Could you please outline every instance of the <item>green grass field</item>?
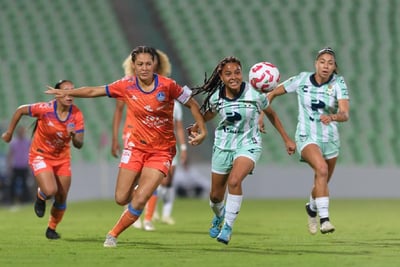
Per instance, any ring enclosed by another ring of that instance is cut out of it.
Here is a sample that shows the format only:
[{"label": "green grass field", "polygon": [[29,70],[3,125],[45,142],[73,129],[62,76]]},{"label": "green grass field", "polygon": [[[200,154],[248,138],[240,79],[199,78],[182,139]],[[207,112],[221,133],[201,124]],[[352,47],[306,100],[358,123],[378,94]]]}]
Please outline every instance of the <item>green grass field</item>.
[{"label": "green grass field", "polygon": [[294,266],[298,267],[309,266],[349,266],[354,267],[363,266],[400,266],[400,219],[399,212],[400,200],[332,200],[330,210],[332,221],[337,229],[335,233],[326,235],[319,234],[312,236],[307,233],[303,200],[245,200],[242,205],[242,210],[235,224],[230,245],[221,244],[208,236],[208,227],[212,216],[207,200],[178,199],[175,205],[174,214],[177,224],[172,226],[156,223],[157,230],[153,233],[130,228],[120,235],[117,248],[102,248],[105,235],[121,214],[122,208],[111,201],[70,202],[63,221],[57,229],[62,236],[61,240],[47,240],[43,234],[47,226],[48,209],[44,218],[40,219],[35,216],[32,205],[25,206],[16,211],[4,207],[0,209],[0,227],[1,231],[0,254],[0,266],[114,266],[193,266]]}]

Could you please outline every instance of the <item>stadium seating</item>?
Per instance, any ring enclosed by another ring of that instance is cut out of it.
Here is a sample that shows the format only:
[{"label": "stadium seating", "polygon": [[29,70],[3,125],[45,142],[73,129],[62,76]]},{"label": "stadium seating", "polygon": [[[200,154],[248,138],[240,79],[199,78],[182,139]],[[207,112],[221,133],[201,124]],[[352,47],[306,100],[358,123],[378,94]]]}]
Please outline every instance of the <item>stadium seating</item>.
[{"label": "stadium seating", "polygon": [[[205,71],[209,75],[219,60],[226,56],[235,55],[241,59],[244,72],[255,62],[266,60],[278,64],[283,80],[301,71],[313,71],[315,53],[321,48],[328,45],[336,49],[339,70],[344,76],[350,91],[351,101],[351,118],[349,122],[340,125],[342,146],[340,164],[379,165],[391,165],[400,164],[400,144],[398,137],[400,116],[397,105],[400,99],[398,78],[400,55],[397,51],[400,40],[400,21],[397,13],[400,8],[400,0],[357,0],[353,1],[339,0],[256,0],[252,1],[232,0],[205,0],[199,1],[177,0],[153,0],[149,6],[155,8],[153,13],[158,15],[166,34],[190,80],[190,85],[197,85],[203,82]],[[32,1],[0,1],[0,77],[4,90],[0,90],[0,122],[4,123],[19,104],[50,99],[42,93],[48,83],[53,84],[59,79],[72,79],[76,86],[105,84],[120,77],[122,73],[120,63],[130,50],[116,21],[108,0],[86,1],[70,0],[66,6],[63,1],[36,0]],[[114,102],[105,98],[93,100],[75,100],[86,114],[87,130],[86,145],[82,151],[73,154],[75,159],[96,160],[103,157],[99,151],[105,135],[111,126],[111,118]],[[278,134],[268,123],[269,130],[264,137],[265,147],[261,163],[285,164],[297,162],[299,157],[288,157]],[[290,134],[295,132],[297,117],[297,103],[295,95],[289,95],[276,100],[273,105]]]},{"label": "stadium seating", "polygon": [[[54,85],[59,79],[71,79],[77,87],[87,85],[101,85],[115,80],[123,76],[121,65],[122,61],[130,51],[127,42],[120,29],[108,0],[86,1],[72,0],[67,3],[61,1],[34,0],[36,1],[0,1],[0,56],[2,63],[0,67],[0,78],[3,88],[0,92],[0,121],[5,125],[18,105],[41,101],[47,101],[52,98],[43,94],[46,85]],[[84,113],[86,121],[86,128],[85,145],[81,151],[73,150],[73,160],[97,160],[104,157],[101,138],[106,133],[111,133],[111,120],[115,104],[111,99],[103,98],[94,100],[75,99],[77,103]],[[105,149],[109,155],[109,145]]]},{"label": "stadium seating", "polygon": [[[400,95],[398,91],[399,55],[396,50],[400,36],[399,20],[396,11],[400,10],[400,2],[393,0],[374,1],[316,0],[291,1],[287,0],[258,0],[244,2],[240,0],[200,1],[167,0],[155,2],[157,11],[163,19],[168,32],[190,74],[193,83],[201,83],[204,71],[211,72],[221,58],[233,54],[241,59],[245,70],[255,62],[265,60],[273,62],[279,66],[283,80],[303,70],[313,70],[313,62],[316,52],[321,48],[328,45],[336,49],[340,73],[344,75],[351,97],[351,119],[348,123],[340,125],[342,138],[342,164],[387,165],[399,164],[400,152],[397,136],[400,116],[396,105]],[[264,163],[287,163],[292,161],[285,154],[278,137],[271,131],[264,139],[266,148],[262,159]],[[294,132],[295,128],[297,109],[296,98],[281,98],[274,106],[289,132]]]}]

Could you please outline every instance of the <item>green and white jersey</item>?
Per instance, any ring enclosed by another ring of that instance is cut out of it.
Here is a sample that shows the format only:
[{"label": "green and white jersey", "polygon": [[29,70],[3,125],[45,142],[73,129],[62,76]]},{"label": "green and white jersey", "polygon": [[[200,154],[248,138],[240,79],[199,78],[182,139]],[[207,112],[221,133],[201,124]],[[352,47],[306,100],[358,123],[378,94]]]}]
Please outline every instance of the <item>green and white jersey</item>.
[{"label": "green and white jersey", "polygon": [[256,147],[261,147],[262,143],[262,140],[258,125],[258,117],[261,112],[268,107],[269,103],[265,94],[262,94],[250,87],[247,82],[243,82],[240,91],[236,99],[230,99],[226,98],[225,87],[222,87],[211,96],[210,101],[210,107],[212,112],[217,112],[221,120],[215,130],[215,134],[214,145],[222,150],[230,150],[230,151],[247,146]]},{"label": "green and white jersey", "polygon": [[325,126],[320,120],[320,115],[325,114],[333,114],[337,112],[339,99],[349,99],[348,91],[343,77],[335,74],[334,73],[329,81],[321,85],[317,84],[314,77],[314,73],[310,72],[301,72],[301,73],[286,80],[283,84],[287,93],[296,92],[298,97],[298,107],[299,111],[297,128],[296,133],[296,138],[303,138],[308,137],[320,142],[327,142],[339,140],[339,134],[337,126],[337,122],[332,122]]}]

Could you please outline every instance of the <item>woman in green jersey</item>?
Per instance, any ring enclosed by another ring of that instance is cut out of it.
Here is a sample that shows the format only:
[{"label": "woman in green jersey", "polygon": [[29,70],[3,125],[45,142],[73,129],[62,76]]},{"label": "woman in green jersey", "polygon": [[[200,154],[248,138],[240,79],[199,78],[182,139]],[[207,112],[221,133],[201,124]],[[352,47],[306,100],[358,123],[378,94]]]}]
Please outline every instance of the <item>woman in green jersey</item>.
[{"label": "woman in green jersey", "polygon": [[268,95],[270,102],[276,97],[287,93],[296,92],[298,96],[298,106],[299,110],[296,134],[296,144],[302,160],[308,163],[314,172],[314,182],[309,201],[306,205],[306,209],[308,216],[308,229],[311,234],[316,234],[318,230],[317,214],[319,216],[320,222],[320,230],[322,234],[334,232],[335,228],[330,221],[329,216],[329,194],[328,183],[333,174],[339,153],[340,145],[339,134],[337,126],[338,122],[346,122],[349,118],[349,99],[347,87],[342,76],[337,75],[337,66],[335,52],[328,47],[318,51],[315,62],[315,72],[303,72],[286,80]]},{"label": "woman in green jersey", "polygon": [[[210,236],[225,244],[230,241],[233,225],[239,212],[243,197],[242,188],[242,183],[246,176],[252,172],[261,154],[262,146],[262,140],[258,120],[259,114],[263,111],[282,137],[289,155],[295,152],[295,142],[290,139],[277,115],[269,105],[266,95],[251,88],[248,83],[243,81],[241,62],[236,57],[228,57],[220,61],[209,78],[202,86],[193,88],[193,95],[203,93],[207,95],[201,108],[205,122],[219,114],[221,119],[215,130],[215,136],[212,157],[212,166],[210,200],[210,206],[215,215],[209,230]],[[226,188],[228,191],[225,201]]]}]

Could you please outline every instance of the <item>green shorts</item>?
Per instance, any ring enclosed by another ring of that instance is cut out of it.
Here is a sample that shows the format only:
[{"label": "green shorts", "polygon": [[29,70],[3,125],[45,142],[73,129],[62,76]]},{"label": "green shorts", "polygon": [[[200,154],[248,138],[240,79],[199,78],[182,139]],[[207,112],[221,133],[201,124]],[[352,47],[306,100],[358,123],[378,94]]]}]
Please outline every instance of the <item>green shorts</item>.
[{"label": "green shorts", "polygon": [[333,141],[327,142],[322,142],[314,140],[311,138],[307,136],[296,136],[296,144],[298,153],[301,155],[301,153],[304,148],[305,147],[310,144],[316,144],[320,149],[322,154],[325,159],[329,159],[334,158],[339,156],[340,144],[340,140]]},{"label": "green shorts", "polygon": [[240,156],[246,157],[252,160],[256,164],[260,157],[262,152],[262,148],[258,146],[251,147],[251,146],[244,148],[237,149],[236,151],[227,150],[223,150],[215,146],[214,145],[212,156],[212,172],[219,174],[225,174],[229,173],[233,166],[234,160]]}]

